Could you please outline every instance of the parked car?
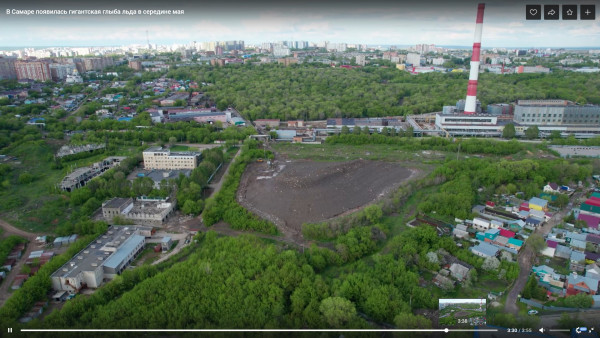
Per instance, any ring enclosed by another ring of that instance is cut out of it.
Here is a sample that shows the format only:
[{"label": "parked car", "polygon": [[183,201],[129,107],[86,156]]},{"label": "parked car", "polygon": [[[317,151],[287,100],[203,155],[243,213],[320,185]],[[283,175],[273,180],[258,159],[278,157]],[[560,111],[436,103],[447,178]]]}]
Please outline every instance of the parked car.
[{"label": "parked car", "polygon": [[528,313],[530,315],[535,315],[539,313],[537,310],[531,309],[533,310],[529,310]]}]

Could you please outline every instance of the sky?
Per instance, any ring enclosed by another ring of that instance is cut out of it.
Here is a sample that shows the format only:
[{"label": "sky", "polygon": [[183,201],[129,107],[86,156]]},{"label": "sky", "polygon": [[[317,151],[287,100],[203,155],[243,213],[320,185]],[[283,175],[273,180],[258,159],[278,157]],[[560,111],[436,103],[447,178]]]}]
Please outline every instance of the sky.
[{"label": "sky", "polygon": [[[474,34],[477,0],[442,1],[420,0],[319,1],[309,0],[289,2],[285,1],[242,1],[238,0],[208,1],[157,0],[137,1],[132,0],[87,2],[66,0],[50,1],[35,0],[31,1],[4,0],[0,5],[0,47],[67,46],[116,46],[146,43],[146,30],[151,44],[182,44],[207,41],[245,40],[246,44],[292,40],[341,42],[372,45],[389,45],[406,46],[422,43],[446,46],[471,46]],[[493,0],[486,3],[482,41],[482,47],[539,47],[600,48],[600,0],[592,0],[581,2],[587,4],[596,4],[596,20],[526,21],[525,16],[525,4],[581,4],[574,0],[553,1],[549,0]],[[34,15],[6,14],[15,10],[54,9],[136,9],[182,9],[185,14],[156,16],[138,15]]]}]

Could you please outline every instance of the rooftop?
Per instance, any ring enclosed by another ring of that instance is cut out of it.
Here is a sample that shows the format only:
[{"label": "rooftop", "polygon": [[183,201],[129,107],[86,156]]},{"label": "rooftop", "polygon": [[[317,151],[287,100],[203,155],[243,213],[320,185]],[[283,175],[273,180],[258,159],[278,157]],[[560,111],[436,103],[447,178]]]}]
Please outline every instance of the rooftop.
[{"label": "rooftop", "polygon": [[134,201],[130,198],[113,198],[104,204],[103,207],[108,208],[119,208],[123,206],[124,204],[128,204]]},{"label": "rooftop", "polygon": [[131,236],[118,248],[116,252],[107,259],[104,264],[105,267],[116,269],[120,263],[124,262],[123,261],[140,243],[145,241],[145,237],[136,234]]},{"label": "rooftop", "polygon": [[132,226],[118,226],[120,227],[111,226],[105,234],[98,237],[86,247],[60,268],[53,273],[51,277],[73,277],[84,271],[93,271],[107,262],[114,260],[113,256],[121,249],[130,238],[136,235],[137,228]]}]

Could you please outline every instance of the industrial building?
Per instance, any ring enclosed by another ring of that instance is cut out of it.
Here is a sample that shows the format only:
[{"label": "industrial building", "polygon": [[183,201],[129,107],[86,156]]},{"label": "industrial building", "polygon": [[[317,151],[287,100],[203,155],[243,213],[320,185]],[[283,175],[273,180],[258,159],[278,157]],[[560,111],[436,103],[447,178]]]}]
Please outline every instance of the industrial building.
[{"label": "industrial building", "polygon": [[519,100],[515,106],[514,115],[514,122],[524,125],[535,125],[539,126],[548,125],[588,125],[593,124],[598,125],[600,122],[600,106],[588,105],[577,105],[572,102],[565,100]]},{"label": "industrial building", "polygon": [[69,192],[75,189],[80,188],[84,186],[93,178],[101,175],[108,170],[113,167],[117,165],[127,157],[123,157],[116,156],[114,157],[109,157],[100,162],[95,163],[89,167],[78,168],[73,171],[66,176],[62,181],[60,185],[61,189]]},{"label": "industrial building", "polygon": [[362,128],[367,127],[372,131],[381,132],[386,126],[388,129],[392,128],[398,131],[403,130],[408,130],[409,124],[400,120],[399,118],[395,117],[389,117],[385,118],[335,118],[327,120],[327,129],[340,129],[345,126],[352,130],[356,127]]},{"label": "industrial building", "polygon": [[501,137],[504,126],[509,121],[499,120],[497,115],[482,114],[436,114],[435,126],[450,135],[455,136],[474,136]]},{"label": "industrial building", "polygon": [[164,199],[160,199],[138,198],[134,200],[133,198],[114,198],[102,204],[102,213],[106,221],[112,222],[116,215],[125,219],[130,220],[137,224],[147,224],[157,226],[162,225],[171,215],[175,207],[176,203],[168,198]]},{"label": "industrial building", "polygon": [[110,280],[122,272],[143,248],[145,244],[145,236],[141,235],[137,227],[131,226],[125,227],[110,227],[106,233],[97,238],[65,264],[51,275],[53,289],[57,291],[62,291],[77,292],[85,287],[92,288],[98,288],[102,283]]},{"label": "industrial building", "polygon": [[151,147],[143,152],[144,168],[147,169],[158,169],[162,170],[181,169],[195,169],[198,165],[201,154],[198,152],[172,152],[168,149],[164,149],[161,147]]}]

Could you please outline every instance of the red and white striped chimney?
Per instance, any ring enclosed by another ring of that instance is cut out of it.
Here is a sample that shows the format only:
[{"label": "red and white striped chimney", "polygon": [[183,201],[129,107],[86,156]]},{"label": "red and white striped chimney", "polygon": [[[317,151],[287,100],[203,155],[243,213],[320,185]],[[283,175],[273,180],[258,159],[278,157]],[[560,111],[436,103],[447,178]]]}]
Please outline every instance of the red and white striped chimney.
[{"label": "red and white striped chimney", "polygon": [[467,93],[464,114],[476,114],[476,102],[477,86],[480,62],[481,42],[485,4],[481,2],[478,6],[476,21],[476,27],[475,31],[472,55],[470,63],[470,72]]}]

